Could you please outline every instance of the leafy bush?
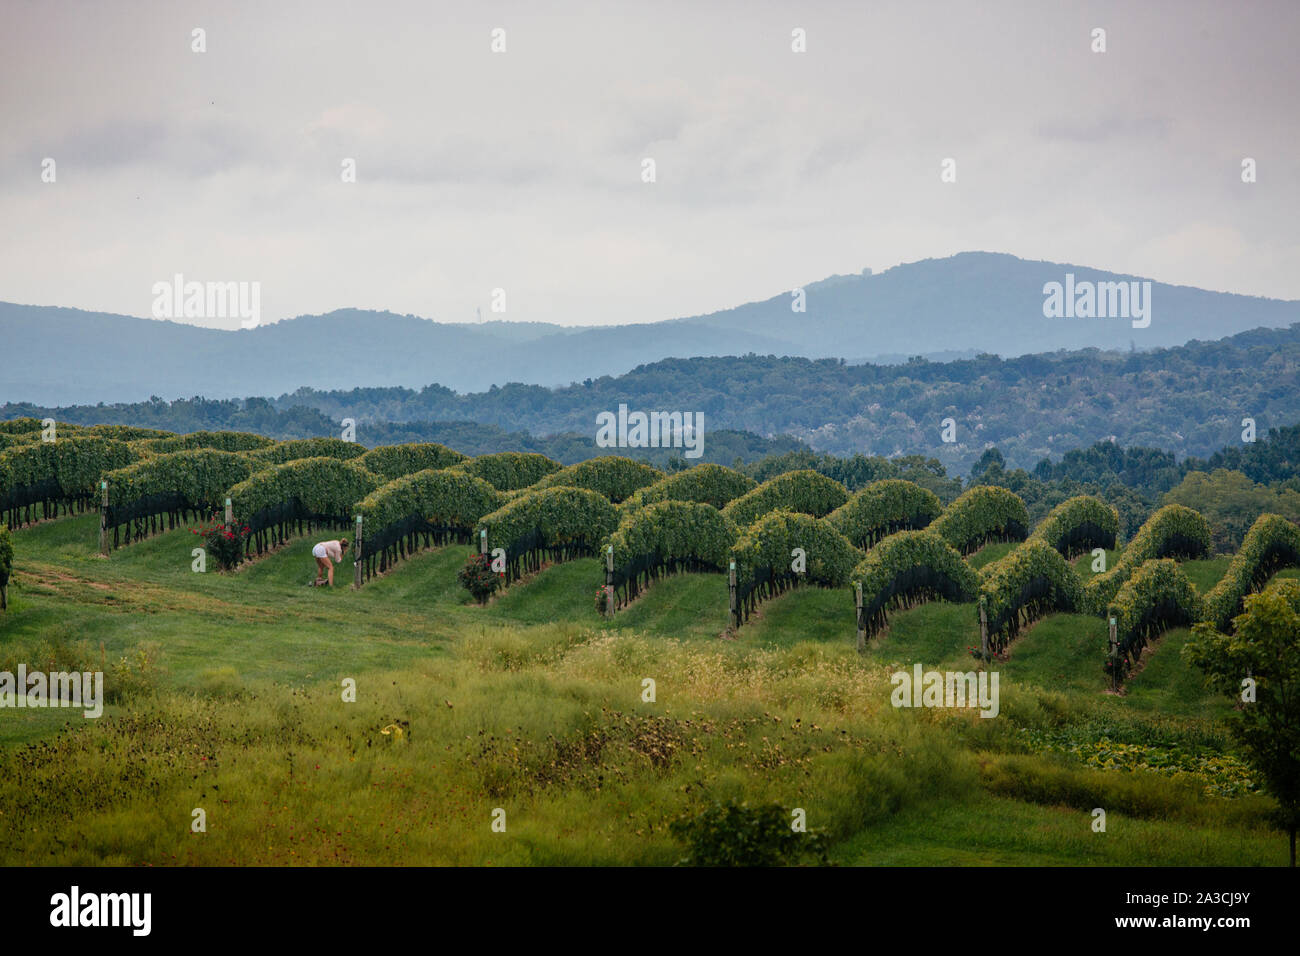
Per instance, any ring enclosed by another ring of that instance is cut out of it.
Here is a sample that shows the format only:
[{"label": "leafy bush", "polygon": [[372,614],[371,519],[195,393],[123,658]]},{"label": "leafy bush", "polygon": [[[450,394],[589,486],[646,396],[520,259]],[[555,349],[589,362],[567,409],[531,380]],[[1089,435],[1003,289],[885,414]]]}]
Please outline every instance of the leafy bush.
[{"label": "leafy bush", "polygon": [[366,449],[358,443],[345,441],[335,438],[309,438],[285,441],[248,452],[249,457],[258,462],[273,464],[280,464],[303,459],[325,457],[343,461],[355,459],[366,453]]},{"label": "leafy bush", "polygon": [[473,553],[468,556],[465,565],[457,572],[457,579],[461,586],[470,592],[479,604],[486,604],[488,599],[502,584],[503,574],[491,571],[491,558],[487,555]]},{"label": "leafy bush", "polygon": [[930,526],[930,530],[941,536],[963,555],[969,555],[991,541],[1023,541],[1028,534],[1029,516],[1023,500],[1011,491],[998,486],[978,486],[960,495]]},{"label": "leafy bush", "polygon": [[122,703],[155,696],[167,672],[162,662],[162,647],[156,642],[142,642],[135,647],[130,655],[125,655],[111,665],[105,675],[105,701],[109,703]]},{"label": "leafy bush", "polygon": [[637,491],[623,503],[624,511],[667,500],[704,503],[720,509],[736,498],[757,486],[755,481],[739,472],[721,465],[708,463],[695,466],[660,479],[653,484]]},{"label": "leafy bush", "polygon": [[703,503],[669,500],[657,502],[625,514],[606,543],[614,548],[614,588],[622,590],[623,604],[635,598],[641,589],[663,573],[704,570],[722,571],[727,568],[731,548],[737,537],[736,527],[714,507]]},{"label": "leafy bush", "polygon": [[0,610],[5,610],[7,606],[7,587],[12,574],[13,560],[14,554],[11,535],[7,526],[0,523]]},{"label": "leafy bush", "polygon": [[232,570],[243,560],[247,541],[250,534],[250,528],[237,522],[226,523],[222,513],[216,513],[208,524],[191,532],[204,538],[206,552],[216,560],[220,570]]},{"label": "leafy bush", "polygon": [[1049,613],[1076,611],[1082,600],[1082,586],[1077,575],[1057,550],[1041,539],[1035,538],[1027,541],[983,570],[979,595],[985,600],[990,649],[999,654],[1009,641],[1017,636],[1022,627]]},{"label": "leafy bush", "polygon": [[[862,557],[862,553],[824,520],[800,513],[778,510],[761,517],[741,533],[731,551],[731,560],[736,561],[737,575],[738,624],[747,618],[759,601],[770,598],[798,584],[809,583],[828,588],[842,587],[848,583],[852,570]],[[802,548],[806,559],[806,571],[798,574],[793,570],[794,548]]]},{"label": "leafy bush", "polygon": [[912,606],[929,600],[942,599],[957,602],[973,600],[979,586],[979,578],[958,552],[942,538],[928,530],[898,532],[880,541],[852,571],[852,579],[863,586],[863,622],[869,636],[878,633],[886,625],[888,611]]},{"label": "leafy bush", "polygon": [[1210,540],[1210,530],[1206,521],[1198,512],[1179,504],[1170,504],[1159,509],[1142,526],[1111,569],[1094,577],[1085,587],[1085,605],[1092,614],[1104,614],[1108,605],[1136,569],[1149,560],[1164,558],[1195,558],[1204,556],[1208,551]]},{"label": "leafy bush", "polygon": [[602,456],[568,466],[540,480],[537,484],[538,489],[564,486],[588,489],[600,493],[614,504],[619,504],[639,490],[652,485],[664,477],[662,472],[644,463],[620,456]]},{"label": "leafy bush", "polygon": [[544,455],[533,453],[506,452],[475,457],[454,465],[454,469],[485,480],[499,491],[516,491],[533,486],[547,476],[560,470],[562,466]]},{"label": "leafy bush", "polygon": [[1146,561],[1127,579],[1107,608],[1107,614],[1116,618],[1120,656],[1120,678],[1130,668],[1147,641],[1169,627],[1191,625],[1200,617],[1200,600],[1193,586],[1175,560],[1164,558]]},{"label": "leafy bush", "polygon": [[1242,612],[1245,596],[1261,588],[1279,569],[1300,566],[1300,528],[1279,515],[1265,514],[1258,518],[1247,533],[1240,549],[1231,562],[1225,575],[1204,598],[1204,619],[1224,633],[1231,633],[1233,619]]},{"label": "leafy bush", "polygon": [[898,479],[886,479],[869,484],[828,515],[827,521],[843,534],[858,548],[867,550],[884,538],[904,530],[918,530],[926,527],[943,511],[938,495],[909,481]]},{"label": "leafy bush", "polygon": [[673,835],[686,844],[688,852],[678,865],[714,867],[750,867],[792,865],[806,858],[822,864],[827,862],[826,847],[822,834],[813,831],[800,833],[792,829],[788,812],[779,805],[770,804],[751,807],[746,803],[727,802],[715,804],[696,815],[683,815],[669,826]]},{"label": "leafy bush", "polygon": [[782,510],[823,518],[848,501],[848,493],[842,484],[815,471],[805,469],[781,474],[761,484],[727,504],[722,512],[739,528],[744,528],[771,512]]},{"label": "leafy bush", "polygon": [[591,554],[603,539],[614,531],[618,523],[618,512],[602,494],[585,489],[561,487],[526,492],[478,520],[475,537],[483,530],[487,531],[489,552],[499,547],[506,551],[506,581],[514,581],[522,573],[539,569],[543,557],[548,556],[558,561]]},{"label": "leafy bush", "polygon": [[389,480],[431,469],[443,469],[467,460],[466,456],[438,443],[411,443],[376,447],[365,453],[358,460],[358,464],[384,479]]},{"label": "leafy bush", "polygon": [[1114,549],[1120,524],[1117,510],[1092,495],[1079,495],[1060,503],[1046,516],[1034,531],[1030,539],[1041,539],[1068,560],[1097,548]]}]

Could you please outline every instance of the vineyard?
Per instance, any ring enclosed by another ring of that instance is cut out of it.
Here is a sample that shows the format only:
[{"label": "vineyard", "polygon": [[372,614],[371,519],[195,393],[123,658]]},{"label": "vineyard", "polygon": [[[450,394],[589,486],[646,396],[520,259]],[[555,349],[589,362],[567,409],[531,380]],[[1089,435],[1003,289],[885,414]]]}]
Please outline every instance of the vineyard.
[{"label": "vineyard", "polygon": [[[1019,705],[1015,722],[1037,726],[1029,744],[1045,753],[1078,745],[1051,728],[1064,692],[1084,714],[1099,706],[1128,735],[1120,758],[1168,768],[1174,757],[1146,751],[1152,688],[1164,681],[1195,703],[1159,706],[1208,707],[1177,653],[1189,625],[1205,621],[1227,634],[1250,596],[1300,564],[1300,528],[1273,514],[1258,518],[1236,556],[1209,559],[1207,521],[1188,507],[1162,507],[1125,543],[1114,508],[1089,495],[1067,499],[1031,527],[1025,503],[1007,489],[976,487],[946,502],[914,483],[889,477],[851,490],[814,471],[790,471],[760,483],[730,468],[707,463],[668,474],[614,455],[567,467],[538,454],[504,453],[468,457],[436,443],[364,448],[332,439],[277,442],[237,433],[164,434],[57,427],[57,440],[44,442],[38,422],[0,427],[0,496],[14,529],[0,529],[0,655],[13,654],[15,638],[41,659],[66,659],[76,624],[50,626],[49,607],[108,637],[107,668],[120,703],[151,673],[153,651],[135,635],[157,633],[203,698],[249,704],[239,686],[280,694],[248,674],[293,674],[298,681],[374,665],[440,668],[421,634],[445,631],[468,663],[440,680],[436,721],[453,721],[466,767],[482,767],[485,798],[502,804],[524,788],[596,790],[609,784],[564,768],[603,753],[662,768],[742,732],[716,715],[763,700],[745,721],[750,785],[824,758],[828,782],[848,755],[829,740],[805,751],[800,723],[774,733],[762,709],[824,722],[866,706],[874,726],[893,727],[872,701],[880,668],[918,659],[960,669],[996,666],[1048,688]],[[686,710],[671,717],[605,718],[607,688],[586,691],[578,675],[653,674],[675,695],[690,687],[700,708],[723,707],[706,725]],[[994,736],[1003,752],[979,778],[995,799],[1051,790],[1042,780],[1021,780],[1024,740]],[[352,541],[335,591],[306,590],[312,542],[323,535]],[[202,583],[192,583],[193,526],[214,522],[236,535],[233,561],[213,561]],[[532,714],[547,714],[572,693],[573,725],[541,731],[537,741],[501,743]],[[395,714],[406,713],[399,694],[351,746],[391,748]],[[1230,789],[1235,764],[1199,764]],[[846,796],[839,833],[860,826]],[[915,771],[942,789],[952,770]],[[292,737],[292,709],[269,719]],[[393,693],[423,679],[394,675]],[[332,724],[316,722],[314,738],[330,737]],[[598,738],[586,722],[603,713]],[[477,737],[486,720],[498,739]],[[239,748],[261,731],[242,729]]]},{"label": "vineyard", "polygon": [[[978,485],[943,507],[935,493],[899,478],[872,482],[855,493],[815,471],[791,471],[760,484],[724,465],[704,464],[668,475],[634,460],[611,455],[564,467],[538,454],[502,453],[470,458],[437,443],[375,447],[329,438],[274,442],[251,433],[201,432],[179,436],[142,429],[58,425],[56,441],[45,440],[40,421],[5,422],[0,460],[0,501],[11,527],[100,507],[103,552],[221,513],[245,530],[244,557],[260,557],[317,528],[356,529],[355,587],[421,550],[456,543],[471,546],[496,591],[557,563],[600,554],[606,565],[604,582],[593,581],[599,610],[613,615],[666,575],[695,572],[726,575],[729,628],[740,629],[761,604],[793,588],[809,585],[844,592],[844,628],[861,646],[887,628],[889,612],[936,600],[970,604],[978,613],[985,656],[1003,655],[1025,627],[1052,613],[1081,613],[1114,621],[1116,635],[1104,667],[1124,675],[1147,644],[1167,628],[1204,620],[1227,632],[1246,598],[1283,568],[1300,566],[1300,529],[1274,514],[1260,517],[1222,579],[1202,597],[1177,563],[1206,556],[1211,536],[1206,520],[1192,509],[1172,504],[1153,513],[1109,568],[1084,574],[1069,563],[1079,555],[1104,553],[1117,547],[1118,517],[1113,507],[1086,494],[1061,502],[1032,531],[1025,502],[1006,488]],[[992,543],[1012,547],[977,570],[966,559]]]}]

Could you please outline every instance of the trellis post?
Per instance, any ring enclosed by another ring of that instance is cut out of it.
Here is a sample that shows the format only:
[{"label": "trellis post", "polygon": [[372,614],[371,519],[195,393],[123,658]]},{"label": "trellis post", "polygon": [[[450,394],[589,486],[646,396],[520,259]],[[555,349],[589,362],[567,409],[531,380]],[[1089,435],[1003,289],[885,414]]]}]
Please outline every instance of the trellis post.
[{"label": "trellis post", "polygon": [[857,649],[859,653],[864,652],[866,645],[866,623],[864,619],[863,591],[861,582],[854,582],[856,617],[856,627]]},{"label": "trellis post", "polygon": [[1112,690],[1118,691],[1118,664],[1119,656],[1118,651],[1117,628],[1117,617],[1111,616],[1108,621],[1112,682]]},{"label": "trellis post", "polygon": [[614,607],[615,601],[613,587],[614,563],[613,544],[608,544],[606,550],[606,582],[605,611],[606,617],[610,618],[614,617]]},{"label": "trellis post", "polygon": [[487,537],[487,528],[481,529],[479,534],[480,542],[480,554],[485,556],[488,554]]},{"label": "trellis post", "polygon": [[989,641],[986,602],[986,595],[980,595],[979,602],[979,612],[981,639],[981,650],[983,666],[987,667],[989,660]]},{"label": "trellis post", "polygon": [[107,557],[108,552],[107,547],[107,523],[108,491],[108,484],[106,480],[101,480],[101,514],[99,538],[99,552]]},{"label": "trellis post", "polygon": [[737,594],[737,580],[736,563],[733,559],[729,564],[728,581],[730,614],[735,628],[740,627]]},{"label": "trellis post", "polygon": [[359,514],[355,517],[354,585],[354,589],[360,589],[363,583],[362,548],[363,515]]},{"label": "trellis post", "polygon": [[229,525],[233,523],[233,516],[232,499],[228,497],[225,499],[224,512],[224,520],[226,525]]}]

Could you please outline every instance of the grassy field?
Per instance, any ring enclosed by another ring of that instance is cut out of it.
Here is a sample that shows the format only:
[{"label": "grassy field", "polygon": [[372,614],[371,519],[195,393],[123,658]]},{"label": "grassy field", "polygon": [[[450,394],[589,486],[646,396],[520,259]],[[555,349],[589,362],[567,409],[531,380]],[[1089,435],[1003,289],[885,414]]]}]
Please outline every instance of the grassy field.
[{"label": "grassy field", "polygon": [[[929,670],[974,670],[979,634],[973,606],[935,603],[897,614],[862,656],[855,651],[849,592],[798,589],[765,604],[734,637],[726,636],[726,580],[715,575],[680,575],[658,583],[609,623],[592,606],[601,572],[595,559],[551,566],[480,608],[455,583],[466,547],[426,551],[354,592],[347,561],[333,590],[313,588],[309,538],[232,573],[191,571],[192,534],[179,530],[96,557],[97,515],[53,521],[15,532],[16,566],[9,611],[0,617],[0,669],[106,670],[113,698],[98,722],[67,710],[0,710],[0,862],[7,864],[672,864],[686,853],[669,824],[727,798],[802,809],[840,864],[1284,865],[1286,838],[1262,821],[1270,805],[1236,756],[1221,724],[1229,704],[1207,692],[1179,655],[1187,630],[1163,634],[1120,696],[1106,690],[1104,622],[1082,615],[1052,615],[1022,633],[1001,663],[1001,715],[986,721],[972,711],[892,708],[890,673],[919,661]],[[1185,564],[1198,588],[1210,588],[1228,565],[1220,559]],[[972,562],[985,564],[1011,548],[994,544]],[[1093,809],[1106,810],[1106,832],[1093,832]],[[196,808],[206,814],[206,832],[191,831]],[[346,679],[356,682],[356,702],[342,700]],[[642,699],[646,679],[654,681],[654,701]]]}]

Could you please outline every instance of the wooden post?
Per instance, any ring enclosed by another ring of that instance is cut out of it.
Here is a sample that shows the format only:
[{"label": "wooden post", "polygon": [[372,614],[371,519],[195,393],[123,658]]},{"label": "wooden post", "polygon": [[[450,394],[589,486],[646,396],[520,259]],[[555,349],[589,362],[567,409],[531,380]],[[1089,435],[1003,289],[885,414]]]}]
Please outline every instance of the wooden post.
[{"label": "wooden post", "polygon": [[615,598],[613,586],[614,559],[613,550],[613,545],[609,544],[606,550],[606,617],[611,618],[614,616],[615,604]]},{"label": "wooden post", "polygon": [[480,555],[488,555],[487,536],[487,529],[485,528],[480,530]]},{"label": "wooden post", "polygon": [[1114,616],[1110,616],[1108,625],[1109,631],[1110,656],[1112,664],[1112,689],[1118,691],[1118,663],[1119,659],[1117,633],[1117,620]]},{"label": "wooden post", "polygon": [[737,582],[736,563],[734,560],[729,562],[729,578],[728,582],[729,594],[729,603],[730,613],[734,629],[740,626],[737,596]]},{"label": "wooden post", "polygon": [[854,582],[857,638],[857,650],[861,653],[866,649],[866,623],[864,617],[863,590],[861,582]]},{"label": "wooden post", "polygon": [[107,557],[108,552],[107,545],[107,528],[108,484],[106,480],[101,480],[101,516],[99,538],[99,552]]},{"label": "wooden post", "polygon": [[233,517],[232,500],[228,496],[225,500],[224,522],[228,525],[233,522]]},{"label": "wooden post", "polygon": [[363,524],[363,519],[362,515],[358,514],[355,519],[355,540],[353,544],[355,549],[354,554],[354,589],[361,589],[363,582],[363,572],[361,556],[361,548]]},{"label": "wooden post", "polygon": [[979,601],[979,611],[981,638],[982,666],[987,666],[989,659],[989,642],[986,603],[986,595],[981,595]]}]

